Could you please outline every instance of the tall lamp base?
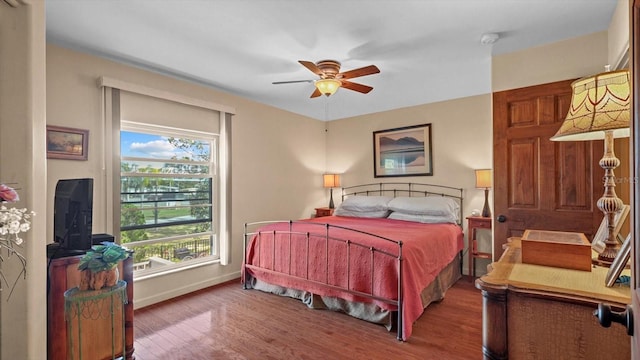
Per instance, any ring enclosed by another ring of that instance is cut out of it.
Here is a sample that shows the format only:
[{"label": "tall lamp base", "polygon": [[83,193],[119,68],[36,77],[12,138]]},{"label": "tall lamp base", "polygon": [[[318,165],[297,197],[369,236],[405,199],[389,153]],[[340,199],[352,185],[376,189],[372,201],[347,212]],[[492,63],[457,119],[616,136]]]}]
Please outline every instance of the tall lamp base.
[{"label": "tall lamp base", "polygon": [[615,214],[623,208],[623,201],[617,197],[615,190],[615,180],[614,169],[620,165],[620,160],[614,155],[613,130],[606,130],[604,140],[604,153],[602,158],[598,164],[605,170],[604,181],[604,186],[605,190],[603,195],[597,202],[597,206],[604,214],[607,221],[607,238],[605,242],[605,250],[598,256],[598,260],[605,266],[610,266],[617,255],[619,247],[617,240],[614,233],[615,221]]},{"label": "tall lamp base", "polygon": [[329,207],[330,209],[334,209],[335,208],[332,194],[333,192],[333,188],[331,188],[330,191],[330,198]]},{"label": "tall lamp base", "polygon": [[491,217],[491,213],[488,202],[488,195],[489,189],[487,188],[485,188],[485,197],[484,206],[482,212],[482,217]]}]

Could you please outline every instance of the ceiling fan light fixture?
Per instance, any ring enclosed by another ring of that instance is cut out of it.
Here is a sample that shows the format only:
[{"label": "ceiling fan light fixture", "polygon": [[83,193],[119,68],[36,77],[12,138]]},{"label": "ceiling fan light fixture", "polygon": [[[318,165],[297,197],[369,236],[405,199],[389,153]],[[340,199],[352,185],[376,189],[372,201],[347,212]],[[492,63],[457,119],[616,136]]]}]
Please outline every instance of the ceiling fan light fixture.
[{"label": "ceiling fan light fixture", "polygon": [[316,81],[315,84],[316,87],[320,92],[326,96],[329,96],[334,94],[342,84],[339,80],[329,78],[331,79],[321,79]]}]

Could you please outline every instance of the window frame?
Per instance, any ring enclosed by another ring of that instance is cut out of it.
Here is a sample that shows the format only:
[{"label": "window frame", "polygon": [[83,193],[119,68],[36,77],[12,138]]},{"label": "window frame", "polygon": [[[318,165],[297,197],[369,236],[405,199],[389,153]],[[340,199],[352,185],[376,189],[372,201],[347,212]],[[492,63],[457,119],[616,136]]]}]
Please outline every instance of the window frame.
[{"label": "window frame", "polygon": [[[191,177],[211,178],[211,223],[212,231],[200,234],[208,234],[212,237],[211,246],[211,254],[201,258],[197,258],[152,269],[134,270],[135,279],[150,277],[165,273],[173,272],[182,269],[214,263],[219,263],[221,259],[221,237],[220,216],[222,209],[220,202],[220,140],[220,134],[216,133],[186,129],[122,120],[120,122],[119,132],[134,132],[153,135],[194,139],[208,142],[210,147],[210,162],[195,162],[199,164],[209,164],[209,174],[195,175]],[[186,236],[171,236],[166,238],[143,240],[134,243],[140,245],[155,243],[176,241]],[[119,154],[119,164],[124,161],[151,160],[147,158],[131,157],[125,157]],[[118,172],[119,183],[123,176],[140,176],[141,173],[123,173],[119,165]],[[121,199],[117,207],[117,215],[119,220],[122,213],[122,204]],[[120,239],[122,226],[118,220],[117,234]],[[152,174],[141,175],[141,176],[154,175],[151,177],[171,175],[167,174],[156,175]],[[121,198],[122,190],[119,186],[118,200]],[[117,145],[121,147],[121,137],[118,135],[119,141]],[[198,234],[188,234],[192,237]],[[136,246],[131,246],[134,251]]]}]

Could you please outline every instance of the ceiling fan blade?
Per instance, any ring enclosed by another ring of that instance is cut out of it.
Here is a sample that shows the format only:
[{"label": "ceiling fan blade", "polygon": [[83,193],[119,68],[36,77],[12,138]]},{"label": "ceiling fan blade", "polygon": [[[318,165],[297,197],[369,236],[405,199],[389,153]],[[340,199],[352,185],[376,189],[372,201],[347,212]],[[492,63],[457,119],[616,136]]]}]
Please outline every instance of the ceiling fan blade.
[{"label": "ceiling fan blade", "polygon": [[312,72],[318,75],[323,75],[323,71],[319,68],[317,67],[315,63],[309,61],[299,60],[299,63],[306,67],[308,69]]},{"label": "ceiling fan blade", "polygon": [[373,90],[373,87],[352,82],[344,80],[341,80],[342,84],[341,87],[351,90],[366,94]]},{"label": "ceiling fan blade", "polygon": [[342,79],[347,79],[359,77],[378,73],[381,71],[374,65],[370,65],[365,67],[364,67],[347,71],[339,74],[335,77],[337,78]]},{"label": "ceiling fan blade", "polygon": [[272,82],[272,84],[281,84],[298,83],[312,83],[316,80],[296,80],[292,81],[282,81]]},{"label": "ceiling fan blade", "polygon": [[318,97],[322,95],[322,93],[316,88],[314,92],[311,94],[310,98],[313,98]]}]

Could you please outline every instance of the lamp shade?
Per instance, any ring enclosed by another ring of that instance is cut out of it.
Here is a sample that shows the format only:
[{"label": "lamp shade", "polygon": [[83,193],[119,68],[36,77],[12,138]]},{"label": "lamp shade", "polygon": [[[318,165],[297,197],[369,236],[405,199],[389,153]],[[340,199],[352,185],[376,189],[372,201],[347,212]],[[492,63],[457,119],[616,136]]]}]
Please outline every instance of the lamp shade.
[{"label": "lamp shade", "polygon": [[614,231],[615,213],[623,208],[623,201],[617,197],[615,190],[615,180],[614,169],[621,163],[614,153],[614,137],[628,137],[630,133],[630,120],[631,116],[630,101],[629,71],[623,70],[603,73],[590,77],[580,79],[572,83],[572,97],[570,107],[566,118],[558,131],[550,140],[557,141],[578,141],[604,139],[604,152],[599,164],[605,172],[603,177],[604,187],[604,194],[596,203],[597,207],[604,213],[607,225],[607,238],[605,242],[605,248],[598,256],[598,262],[607,265],[612,264],[617,255],[619,246]]},{"label": "lamp shade", "polygon": [[614,138],[630,136],[630,90],[629,81],[630,75],[628,70],[622,70],[603,73],[577,80],[572,83],[572,97],[570,107],[566,118],[558,131],[550,140],[557,141],[574,141],[603,139],[605,131],[612,130]]},{"label": "lamp shade", "polygon": [[323,94],[327,96],[333,95],[338,89],[341,85],[342,84],[339,80],[335,79],[320,79],[322,80],[317,80],[315,83],[316,88]]},{"label": "lamp shade", "polygon": [[340,187],[340,175],[336,174],[324,174],[323,177],[323,187],[328,188]]},{"label": "lamp shade", "polygon": [[476,188],[492,188],[491,169],[477,169],[479,170],[475,170],[476,184]]}]

